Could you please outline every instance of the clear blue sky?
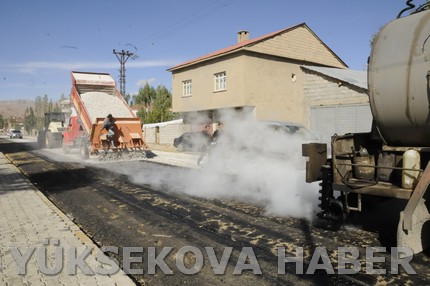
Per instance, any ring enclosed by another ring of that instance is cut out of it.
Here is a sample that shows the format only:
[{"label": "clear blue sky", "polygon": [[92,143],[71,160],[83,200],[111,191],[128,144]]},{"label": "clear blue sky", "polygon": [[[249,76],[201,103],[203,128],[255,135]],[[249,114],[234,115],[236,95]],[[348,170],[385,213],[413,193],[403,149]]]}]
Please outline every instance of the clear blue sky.
[{"label": "clear blue sky", "polygon": [[[379,28],[396,17],[400,10],[406,7],[406,0],[325,0],[296,0],[159,0],[155,1],[137,0],[2,0],[0,6],[0,25],[1,29],[0,52],[0,100],[15,99],[33,99],[46,94],[55,101],[63,94],[68,97],[71,85],[70,70],[110,73],[119,82],[119,62],[113,53],[113,49],[130,51],[138,55],[138,59],[128,61],[126,65],[127,93],[134,94],[147,81],[155,87],[160,83],[171,89],[171,73],[165,70],[177,64],[237,43],[237,31],[248,30],[253,38],[305,22],[351,69],[363,70],[370,52],[369,40]],[[421,5],[424,1],[415,0],[414,4]]]}]

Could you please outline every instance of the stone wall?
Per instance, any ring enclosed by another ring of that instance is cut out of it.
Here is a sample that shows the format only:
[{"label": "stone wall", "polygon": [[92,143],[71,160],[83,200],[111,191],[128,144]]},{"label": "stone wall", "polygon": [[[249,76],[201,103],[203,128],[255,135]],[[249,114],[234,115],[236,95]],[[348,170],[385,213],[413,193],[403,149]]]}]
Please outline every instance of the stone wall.
[{"label": "stone wall", "polygon": [[163,122],[165,123],[153,124],[148,124],[143,126],[143,134],[145,142],[149,144],[173,145],[174,138],[179,137],[183,133],[191,131],[191,126],[188,124],[184,124],[181,122],[173,123],[169,123]]},{"label": "stone wall", "polygon": [[327,105],[338,104],[365,103],[369,103],[367,92],[366,90],[355,86],[345,82],[337,81],[324,75],[319,74],[315,72],[304,70],[303,74],[304,78],[303,83],[303,95],[305,99],[309,104],[309,106]]}]

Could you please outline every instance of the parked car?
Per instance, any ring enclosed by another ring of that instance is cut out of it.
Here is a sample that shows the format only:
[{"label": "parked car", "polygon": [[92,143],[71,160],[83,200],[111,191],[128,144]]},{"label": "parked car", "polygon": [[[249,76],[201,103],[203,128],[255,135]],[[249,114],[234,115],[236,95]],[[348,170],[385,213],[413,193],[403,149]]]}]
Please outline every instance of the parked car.
[{"label": "parked car", "polygon": [[183,134],[179,137],[174,139],[173,146],[179,151],[201,151],[210,141],[210,137],[208,133],[201,131],[197,131],[199,132],[187,132]]},{"label": "parked car", "polygon": [[220,154],[227,154],[240,153],[244,156],[249,158],[262,157],[275,157],[282,158],[285,156],[290,156],[291,152],[301,152],[301,144],[311,142],[319,142],[318,138],[310,131],[303,126],[292,122],[270,121],[258,121],[254,122],[247,122],[235,126],[236,130],[226,130],[227,133],[220,138],[220,142],[210,147],[214,149],[222,150]]},{"label": "parked car", "polygon": [[319,141],[318,137],[309,130],[303,126],[298,124],[289,122],[273,121],[262,121],[262,123],[266,125],[273,130],[278,131],[284,132],[287,134],[298,136],[304,140],[308,140],[314,142]]},{"label": "parked car", "polygon": [[11,139],[14,138],[18,138],[22,139],[23,137],[23,135],[20,130],[11,130],[10,133],[10,135],[9,135]]}]

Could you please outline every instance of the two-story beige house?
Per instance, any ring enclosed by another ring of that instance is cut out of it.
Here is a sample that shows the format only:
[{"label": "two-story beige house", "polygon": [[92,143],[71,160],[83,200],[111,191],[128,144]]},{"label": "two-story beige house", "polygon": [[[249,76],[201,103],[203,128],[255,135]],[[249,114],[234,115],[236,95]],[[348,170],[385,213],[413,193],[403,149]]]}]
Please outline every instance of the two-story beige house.
[{"label": "two-story beige house", "polygon": [[341,68],[347,68],[347,65],[303,22],[302,24],[278,31],[251,40],[247,31],[238,32],[238,43],[234,45],[180,64],[169,69],[172,73],[173,111],[183,113],[185,122],[190,122],[198,116],[206,116],[208,120],[217,121],[218,111],[224,109],[245,110],[253,113],[258,120],[272,120],[296,122],[304,124],[308,122],[309,112],[308,105],[304,103],[303,88],[304,73],[301,65]]}]

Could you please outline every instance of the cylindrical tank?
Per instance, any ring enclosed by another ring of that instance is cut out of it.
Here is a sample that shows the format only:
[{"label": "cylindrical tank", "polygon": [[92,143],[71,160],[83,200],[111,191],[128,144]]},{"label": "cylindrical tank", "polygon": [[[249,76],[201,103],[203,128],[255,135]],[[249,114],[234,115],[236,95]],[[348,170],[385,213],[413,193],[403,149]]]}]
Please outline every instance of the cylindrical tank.
[{"label": "cylindrical tank", "polygon": [[430,87],[429,83],[430,71],[430,11],[424,11],[392,21],[382,28],[374,40],[371,55],[369,60],[368,83],[370,103],[373,116],[381,135],[387,144],[391,146],[413,146],[430,147]]}]

